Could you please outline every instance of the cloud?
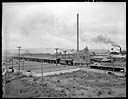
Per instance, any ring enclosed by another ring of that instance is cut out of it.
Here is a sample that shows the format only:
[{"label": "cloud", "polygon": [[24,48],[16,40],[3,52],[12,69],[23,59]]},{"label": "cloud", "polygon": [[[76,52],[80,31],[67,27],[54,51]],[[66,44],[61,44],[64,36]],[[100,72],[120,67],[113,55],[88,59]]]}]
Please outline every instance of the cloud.
[{"label": "cloud", "polygon": [[[4,31],[2,32],[5,36],[5,31],[8,37],[4,36],[4,40],[8,40],[5,42],[9,42],[8,45],[10,48],[18,46],[20,44],[25,47],[33,47],[31,48],[40,47],[62,47],[66,48],[71,47],[75,48],[76,46],[76,14],[79,13],[80,17],[80,44],[83,48],[86,44],[89,46],[94,46],[94,42],[91,40],[97,36],[95,35],[103,35],[101,34],[108,35],[113,40],[117,42],[121,45],[125,43],[126,31],[125,32],[126,27],[125,22],[126,20],[125,13],[126,6],[122,3],[106,3],[100,4],[94,3],[69,3],[71,4],[63,3],[31,3],[22,3],[18,4],[16,3],[12,4],[6,3],[8,4],[4,4],[3,11],[3,17],[2,27]],[[103,44],[101,47],[104,48]],[[97,46],[99,46],[98,43]]]},{"label": "cloud", "polygon": [[55,26],[56,25],[55,22],[54,16],[51,15],[51,16],[45,14],[41,14],[39,13],[35,15],[31,15],[27,16],[26,17],[22,23],[20,27],[20,30],[22,34],[26,36],[30,36],[31,34],[36,33],[36,35],[37,35],[44,32],[44,33],[51,32],[49,33],[54,32]]}]

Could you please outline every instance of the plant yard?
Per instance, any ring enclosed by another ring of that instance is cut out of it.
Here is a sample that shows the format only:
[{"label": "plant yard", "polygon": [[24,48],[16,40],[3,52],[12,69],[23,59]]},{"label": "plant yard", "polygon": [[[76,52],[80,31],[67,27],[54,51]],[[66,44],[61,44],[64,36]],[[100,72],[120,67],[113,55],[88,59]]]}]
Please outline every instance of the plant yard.
[{"label": "plant yard", "polygon": [[4,97],[9,97],[9,98],[13,97],[26,98],[46,97],[64,98],[74,97],[79,98],[84,97],[84,98],[103,97],[126,97],[126,78],[121,78],[114,76],[108,74],[108,75],[103,74],[105,73],[97,73],[97,72],[78,70],[80,71],[75,71],[71,73],[62,73],[58,75],[52,75],[43,77],[43,79],[40,77],[29,77],[15,73],[11,73],[7,72],[6,77],[4,78],[6,82],[5,89],[5,93]]},{"label": "plant yard", "polygon": [[[24,65],[23,67],[23,62],[20,62],[20,69],[25,71],[29,71],[39,74],[42,72],[42,67],[43,69],[43,73],[53,72],[60,71],[68,70],[72,69],[76,69],[79,68],[75,66],[71,66],[56,64],[58,65],[55,64],[43,63],[44,64],[37,62],[24,61]],[[19,70],[19,65],[17,60],[14,60],[13,66],[16,70]],[[7,68],[8,68],[12,67],[12,64],[10,63],[8,63]]]}]

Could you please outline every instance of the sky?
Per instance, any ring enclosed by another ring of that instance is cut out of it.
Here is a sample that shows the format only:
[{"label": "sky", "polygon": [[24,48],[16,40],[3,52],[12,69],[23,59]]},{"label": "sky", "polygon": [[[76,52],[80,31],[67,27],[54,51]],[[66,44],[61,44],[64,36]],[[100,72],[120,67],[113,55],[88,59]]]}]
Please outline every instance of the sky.
[{"label": "sky", "polygon": [[19,45],[23,48],[60,48],[77,49],[76,45],[77,23],[77,13],[79,13],[79,21],[80,49],[84,49],[87,45],[89,49],[109,49],[113,47],[111,43],[107,43],[100,41],[95,42],[97,40],[99,36],[111,41],[112,41],[120,46],[124,49],[126,48],[126,3],[124,2],[99,2],[91,3],[87,2],[83,3],[83,2],[79,3],[73,2],[68,3],[64,2],[63,3],[57,2],[56,3],[52,2],[42,2],[37,3],[33,2],[29,3],[25,3],[21,2],[23,3],[3,3],[2,6],[2,49],[16,49]]}]

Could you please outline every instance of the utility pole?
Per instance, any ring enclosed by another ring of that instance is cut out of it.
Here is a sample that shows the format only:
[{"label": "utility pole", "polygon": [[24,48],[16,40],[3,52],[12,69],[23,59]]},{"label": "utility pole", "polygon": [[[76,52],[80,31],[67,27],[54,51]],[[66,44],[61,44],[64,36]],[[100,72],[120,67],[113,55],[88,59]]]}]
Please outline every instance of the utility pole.
[{"label": "utility pole", "polygon": [[79,51],[79,14],[77,14],[77,51]]},{"label": "utility pole", "polygon": [[114,63],[113,59],[112,59],[113,71],[113,80],[114,78]]},{"label": "utility pole", "polygon": [[105,77],[106,75],[106,61],[105,63]]},{"label": "utility pole", "polygon": [[43,81],[43,58],[42,60],[41,70],[42,74],[42,83]]},{"label": "utility pole", "polygon": [[24,69],[24,53],[23,55],[23,71]]},{"label": "utility pole", "polygon": [[55,48],[56,52],[56,67],[57,65],[57,52],[59,48]]},{"label": "utility pole", "polygon": [[12,59],[12,72],[14,72],[13,65],[13,56]]},{"label": "utility pole", "polygon": [[19,74],[20,72],[20,52],[21,48],[22,47],[18,46],[19,54]]}]

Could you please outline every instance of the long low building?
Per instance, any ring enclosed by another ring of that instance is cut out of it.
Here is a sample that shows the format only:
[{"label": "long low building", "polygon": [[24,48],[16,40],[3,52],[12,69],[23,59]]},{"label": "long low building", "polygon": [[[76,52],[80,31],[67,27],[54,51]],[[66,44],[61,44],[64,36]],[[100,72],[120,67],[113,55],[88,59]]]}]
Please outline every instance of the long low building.
[{"label": "long low building", "polygon": [[[53,63],[57,63],[57,62],[56,58],[48,57],[39,57],[35,56],[37,57],[33,56],[22,56],[20,57],[21,61],[23,58],[25,61],[29,61],[40,62]],[[15,59],[19,59],[19,57],[12,57]]]},{"label": "long low building", "polygon": [[[63,55],[65,54],[59,55],[52,55],[48,54],[50,55],[46,54],[44,54],[40,55],[42,54],[38,55],[36,54],[22,55],[20,57],[21,61],[23,58],[25,61],[29,61],[42,62],[51,63],[55,63],[59,64],[58,63],[66,65],[85,65],[90,63],[90,56],[88,48],[87,47],[85,48],[84,49],[77,52],[73,54],[67,54]],[[19,56],[15,56],[14,59],[19,59]],[[69,56],[71,57],[68,57]]]}]

